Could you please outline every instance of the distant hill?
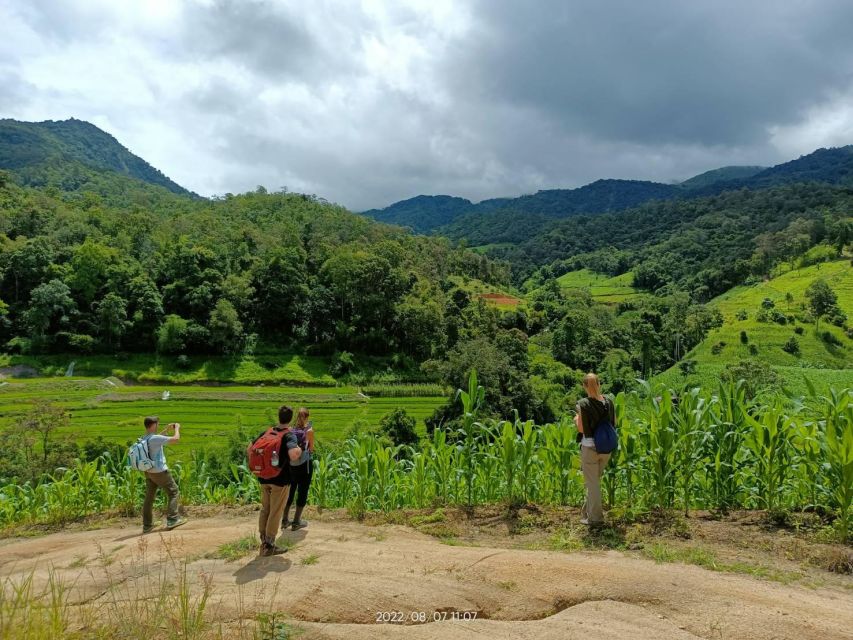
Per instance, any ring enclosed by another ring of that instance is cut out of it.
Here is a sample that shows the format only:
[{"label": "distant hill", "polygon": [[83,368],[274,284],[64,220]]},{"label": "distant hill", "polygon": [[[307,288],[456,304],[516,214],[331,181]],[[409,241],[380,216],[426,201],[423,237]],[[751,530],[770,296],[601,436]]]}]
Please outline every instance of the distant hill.
[{"label": "distant hill", "polygon": [[722,182],[727,181],[749,178],[767,169],[767,167],[759,166],[727,166],[707,171],[681,182],[678,186],[682,188],[692,189],[705,187]]},{"label": "distant hill", "polygon": [[395,203],[384,209],[373,209],[362,213],[381,222],[402,226],[410,227],[417,233],[426,233],[439,226],[449,223],[462,213],[468,210],[473,206],[472,202],[464,198],[442,195],[432,196],[420,195],[413,198]]},{"label": "distant hill", "polygon": [[760,189],[802,182],[817,182],[829,184],[853,185],[853,144],[843,147],[818,150],[800,158],[769,168],[757,166],[728,166],[708,171],[675,185],[647,181],[603,179],[575,189],[552,189],[521,196],[490,199],[474,204],[464,199],[447,196],[420,196],[364,213],[381,221],[407,226],[420,233],[435,233],[457,239],[466,239],[471,246],[523,241],[542,231],[550,220],[558,220],[578,215],[611,213],[633,208],[648,202],[704,197],[741,189]]},{"label": "distant hill", "polygon": [[584,213],[598,213],[622,210],[652,200],[670,199],[677,196],[680,192],[677,186],[645,181],[602,179],[576,189],[551,189],[517,197],[488,199],[476,204],[464,199],[447,196],[419,196],[393,204],[383,209],[373,209],[363,214],[383,222],[411,227],[415,232],[424,233],[433,232],[447,225],[464,227],[468,218],[474,219],[497,212],[513,212],[557,219]]},{"label": "distant hill", "polygon": [[0,169],[10,170],[25,184],[41,185],[49,182],[48,177],[61,179],[80,171],[81,167],[99,172],[109,171],[160,187],[179,195],[195,195],[170,179],[157,169],[125,148],[112,136],[90,123],[72,118],[64,121],[24,122],[8,119],[0,119]]}]

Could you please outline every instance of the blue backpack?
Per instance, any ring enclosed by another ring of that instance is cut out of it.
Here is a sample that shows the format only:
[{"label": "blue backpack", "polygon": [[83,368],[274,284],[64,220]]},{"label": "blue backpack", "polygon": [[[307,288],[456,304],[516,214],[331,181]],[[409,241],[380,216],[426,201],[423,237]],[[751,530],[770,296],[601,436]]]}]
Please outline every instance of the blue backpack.
[{"label": "blue backpack", "polygon": [[[610,421],[609,416],[609,409],[603,419],[599,421],[595,428],[593,437],[595,444],[596,453],[608,454],[617,449],[618,445],[618,435],[614,426]],[[607,409],[607,402],[605,402],[605,409]]]}]

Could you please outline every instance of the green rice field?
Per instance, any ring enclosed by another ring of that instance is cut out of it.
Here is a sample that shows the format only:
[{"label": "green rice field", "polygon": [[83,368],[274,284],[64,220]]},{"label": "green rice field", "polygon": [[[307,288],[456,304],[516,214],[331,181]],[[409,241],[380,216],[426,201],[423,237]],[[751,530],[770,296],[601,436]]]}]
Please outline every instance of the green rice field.
[{"label": "green rice field", "polygon": [[[186,386],[177,385],[139,386],[124,385],[115,378],[61,378],[6,379],[0,382],[0,428],[7,426],[26,413],[35,401],[46,400],[63,407],[70,413],[73,436],[80,441],[102,437],[106,440],[123,444],[142,434],[142,418],[147,415],[159,415],[162,424],[178,421],[182,426],[182,451],[219,444],[240,425],[259,431],[275,422],[277,406],[288,403],[295,408],[305,406],[310,408],[318,439],[339,440],[355,424],[377,425],[382,416],[401,406],[417,420],[419,431],[424,432],[424,421],[447,397],[441,396],[368,397],[352,387],[234,386]],[[164,390],[169,392],[169,399],[164,399]],[[175,452],[180,458],[181,452],[177,446]],[[408,385],[412,393],[418,390]]]}]

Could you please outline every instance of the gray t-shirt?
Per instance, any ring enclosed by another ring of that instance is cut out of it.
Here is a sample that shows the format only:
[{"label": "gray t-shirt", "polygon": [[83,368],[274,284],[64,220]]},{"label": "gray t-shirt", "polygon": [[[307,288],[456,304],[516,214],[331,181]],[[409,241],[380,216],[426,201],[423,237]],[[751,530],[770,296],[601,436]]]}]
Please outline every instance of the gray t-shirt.
[{"label": "gray t-shirt", "polygon": [[163,448],[170,438],[167,436],[157,434],[153,434],[145,437],[150,457],[154,463],[154,468],[151,469],[151,472],[160,472],[167,471],[168,469]]}]

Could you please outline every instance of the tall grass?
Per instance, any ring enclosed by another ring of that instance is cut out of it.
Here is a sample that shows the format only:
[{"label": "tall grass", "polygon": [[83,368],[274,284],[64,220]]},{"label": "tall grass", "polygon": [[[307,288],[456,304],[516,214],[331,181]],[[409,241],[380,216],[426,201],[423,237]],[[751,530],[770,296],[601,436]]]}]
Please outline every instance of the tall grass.
[{"label": "tall grass", "polygon": [[[614,453],[603,482],[609,504],[631,510],[662,508],[730,510],[736,508],[789,509],[815,507],[834,515],[841,538],[849,538],[853,495],[853,389],[838,390],[824,397],[814,394],[801,403],[774,396],[748,401],[741,384],[723,384],[713,394],[692,388],[679,396],[646,388],[616,398],[620,449]],[[404,507],[531,501],[548,504],[580,504],[583,486],[573,423],[568,420],[555,424],[537,425],[517,419],[500,421],[478,416],[476,383],[459,397],[465,404],[463,426],[456,434],[437,431],[417,448],[390,447],[368,434],[359,434],[318,456],[310,501],[322,507],[346,507],[358,516],[372,510],[388,511]],[[25,522],[59,523],[109,509],[125,514],[137,513],[143,493],[141,476],[114,459],[103,458],[93,463],[71,465],[39,485],[7,486],[0,488],[0,526]],[[191,461],[175,468],[184,503],[244,504],[258,500],[258,484],[243,465],[231,465],[226,474],[212,472],[204,456],[194,456]]]}]

